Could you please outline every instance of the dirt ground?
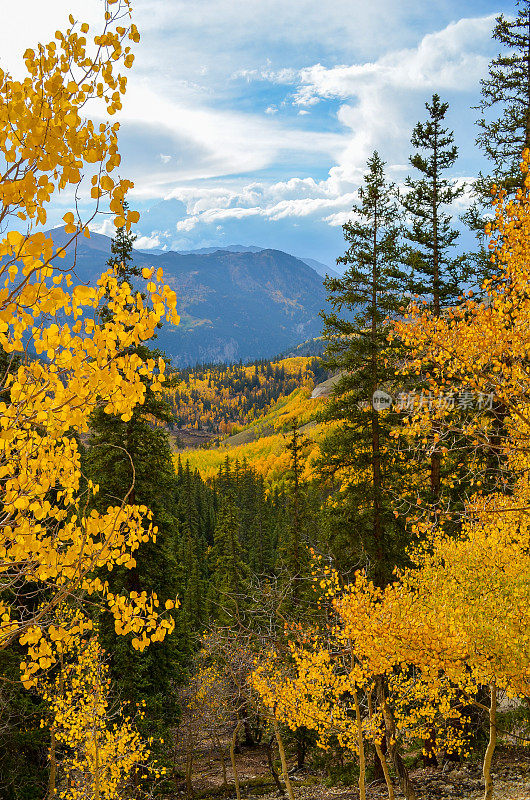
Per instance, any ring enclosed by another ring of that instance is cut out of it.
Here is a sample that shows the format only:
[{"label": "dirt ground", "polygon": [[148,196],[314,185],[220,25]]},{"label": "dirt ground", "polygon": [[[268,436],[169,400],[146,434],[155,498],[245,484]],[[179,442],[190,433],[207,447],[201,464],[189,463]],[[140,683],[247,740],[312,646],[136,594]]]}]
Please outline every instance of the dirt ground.
[{"label": "dirt ground", "polygon": [[[415,768],[410,773],[419,800],[480,800],[484,792],[480,764],[467,763],[461,765],[447,764],[440,768]],[[530,752],[518,748],[498,751],[494,764],[495,800],[530,800]],[[268,769],[265,748],[259,747],[244,749],[237,757],[237,765],[243,796],[247,800],[278,800],[279,795],[274,786]],[[359,794],[356,786],[340,786],[330,787],[324,776],[309,768],[300,772],[291,769],[290,774],[296,800],[358,800]],[[220,764],[213,754],[196,752],[193,785],[196,797],[211,800],[223,797]],[[385,800],[388,796],[385,784],[377,782],[367,785],[367,800]],[[226,799],[235,800],[232,771],[227,758],[227,777],[230,784]],[[395,780],[394,784],[396,800],[404,800]],[[184,786],[179,789],[178,796],[186,797]]]}]

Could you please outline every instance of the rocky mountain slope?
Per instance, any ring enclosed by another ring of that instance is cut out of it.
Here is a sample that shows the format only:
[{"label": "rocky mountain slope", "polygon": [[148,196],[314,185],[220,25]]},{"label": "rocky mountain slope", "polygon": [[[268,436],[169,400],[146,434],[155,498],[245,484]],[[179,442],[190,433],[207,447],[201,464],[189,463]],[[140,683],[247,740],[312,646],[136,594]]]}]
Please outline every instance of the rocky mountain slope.
[{"label": "rocky mountain slope", "polygon": [[[320,275],[304,261],[279,250],[248,248],[236,251],[224,250],[183,253],[174,252],[154,253],[135,251],[135,262],[140,266],[163,267],[166,282],[177,291],[181,324],[177,327],[165,326],[159,331],[157,344],[172,358],[176,367],[201,362],[221,362],[268,358],[320,333],[322,323],[318,313],[325,305],[325,292]],[[103,271],[110,252],[110,241],[108,237],[92,233],[90,239],[79,237],[76,250],[68,248],[65,264],[72,267],[80,282],[93,283]],[[68,241],[61,227],[50,232],[57,246],[62,246]]]}]

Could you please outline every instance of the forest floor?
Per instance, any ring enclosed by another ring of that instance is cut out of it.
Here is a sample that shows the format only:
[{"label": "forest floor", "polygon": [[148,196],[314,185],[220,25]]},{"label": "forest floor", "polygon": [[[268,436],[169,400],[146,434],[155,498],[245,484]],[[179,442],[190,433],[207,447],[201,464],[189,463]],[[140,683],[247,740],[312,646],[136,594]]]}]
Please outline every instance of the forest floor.
[{"label": "forest floor", "polygon": [[[481,765],[473,763],[447,764],[442,768],[417,768],[411,770],[410,776],[416,789],[418,800],[480,800],[484,795]],[[499,749],[494,764],[494,800],[530,800],[530,753],[527,749]],[[249,749],[244,748],[237,758],[242,797],[246,800],[278,800],[280,796],[274,787],[267,765],[265,750],[260,747]],[[296,800],[358,800],[359,794],[357,786],[330,786],[330,780],[315,770],[310,769],[299,772],[292,770],[290,774]],[[218,760],[205,754],[198,757],[195,764],[193,782],[195,797],[205,800],[218,800],[224,796],[228,800],[235,800],[232,771],[227,763],[227,775],[230,786],[226,795],[222,789]],[[374,782],[367,785],[367,800],[385,800],[388,796],[384,782]],[[403,795],[394,781],[396,800],[403,800]],[[186,794],[183,789],[178,795],[184,798]]]}]

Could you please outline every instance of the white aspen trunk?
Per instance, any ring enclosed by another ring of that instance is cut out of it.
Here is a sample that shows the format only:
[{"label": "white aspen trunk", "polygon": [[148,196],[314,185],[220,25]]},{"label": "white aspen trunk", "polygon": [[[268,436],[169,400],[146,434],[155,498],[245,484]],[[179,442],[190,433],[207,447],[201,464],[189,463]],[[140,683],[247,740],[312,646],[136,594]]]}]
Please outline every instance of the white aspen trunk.
[{"label": "white aspen trunk", "polygon": [[288,768],[283,741],[281,737],[276,717],[273,715],[273,722],[274,730],[278,745],[282,766],[285,784],[289,800],[295,800],[293,791],[288,772]]},{"label": "white aspen trunk", "polygon": [[492,800],[493,796],[493,782],[491,772],[491,768],[497,737],[497,726],[496,722],[497,710],[497,687],[493,682],[490,686],[490,698],[489,725],[489,740],[484,759],[483,766],[483,771],[485,786],[484,800]]}]

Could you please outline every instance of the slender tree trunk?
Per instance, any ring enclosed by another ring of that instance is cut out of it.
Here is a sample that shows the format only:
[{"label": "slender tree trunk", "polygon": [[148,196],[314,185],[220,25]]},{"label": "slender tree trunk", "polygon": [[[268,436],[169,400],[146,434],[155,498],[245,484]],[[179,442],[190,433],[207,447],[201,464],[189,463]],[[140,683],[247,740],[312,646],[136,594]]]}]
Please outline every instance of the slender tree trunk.
[{"label": "slender tree trunk", "polygon": [[[433,183],[432,206],[433,234],[433,312],[435,317],[440,317],[441,311],[440,284],[440,254],[438,230],[438,124],[436,120],[434,130],[434,141],[433,158],[434,164]],[[434,443],[435,439],[433,434],[430,464],[430,495],[432,520],[436,526],[439,522],[441,486],[441,454]],[[434,748],[435,736],[434,730],[430,729],[428,736],[423,741],[423,762],[425,766],[437,766],[438,762]],[[434,435],[440,429],[435,425],[433,429]]]},{"label": "slender tree trunk", "polygon": [[484,800],[492,800],[493,796],[493,781],[491,773],[491,767],[497,739],[497,687],[493,682],[490,686],[490,698],[489,725],[489,740],[484,759],[483,766],[483,771],[485,786]]},{"label": "slender tree trunk", "polygon": [[424,766],[437,766],[438,764],[435,747],[436,738],[435,729],[431,728],[426,736],[423,740],[423,762]]},{"label": "slender tree trunk", "polygon": [[218,752],[222,771],[223,789],[225,795],[228,794],[228,785],[226,767],[225,756],[220,739],[217,735],[214,735],[213,739]]},{"label": "slender tree trunk", "polygon": [[[394,791],[392,782],[389,771],[387,762],[381,746],[381,742],[375,731],[374,733],[374,744],[376,752],[380,762],[387,788],[389,800],[394,800]],[[368,691],[367,695],[369,716],[371,721],[373,720],[372,693]]]},{"label": "slender tree trunk", "polygon": [[190,751],[189,751],[186,756],[185,778],[187,797],[191,799],[194,795],[194,791],[192,781],[193,756]]},{"label": "slender tree trunk", "polygon": [[186,757],[185,779],[186,785],[186,789],[188,800],[194,796],[194,792],[192,780],[193,760],[193,740],[191,732],[191,724],[188,733],[188,743]]},{"label": "slender tree trunk", "polygon": [[362,728],[362,723],[358,698],[358,693],[355,688],[353,694],[355,709],[357,729],[357,736],[359,755],[359,790],[360,800],[366,800],[366,767],[363,735]]},{"label": "slender tree trunk", "polygon": [[274,782],[277,790],[279,794],[283,797],[285,796],[285,791],[280,781],[277,773],[274,767],[272,756],[272,742],[274,741],[274,737],[271,737],[266,747],[267,760],[270,772]]},{"label": "slender tree trunk", "polygon": [[50,768],[48,788],[48,800],[53,800],[56,795],[56,742],[54,725],[52,724],[50,731]]},{"label": "slender tree trunk", "polygon": [[[440,287],[440,259],[438,227],[438,122],[435,122],[433,159],[434,163],[432,207],[433,221],[433,310],[435,317],[439,317],[441,312]],[[434,511],[434,520],[438,521],[438,506],[440,498],[441,474],[441,458],[438,450],[434,448],[431,454],[430,477],[431,500]],[[434,763],[436,763],[436,757],[432,755],[432,748],[428,748],[431,736],[425,741],[427,752],[431,754],[430,758],[434,757]]]},{"label": "slender tree trunk", "polygon": [[305,729],[299,727],[296,732],[296,744],[297,768],[301,771],[304,767],[305,760],[306,754],[306,750]]},{"label": "slender tree trunk", "polygon": [[[375,581],[377,585],[381,585],[384,579],[383,572],[383,563],[384,559],[382,543],[381,498],[381,468],[379,420],[378,413],[372,406],[371,415],[372,443],[372,470],[373,492],[373,532],[376,558],[375,575]],[[371,341],[371,364],[372,396],[378,388],[377,335],[377,291],[379,275],[378,270],[378,227],[379,221],[376,203],[374,214],[373,249],[372,276]]]},{"label": "slender tree trunk", "polygon": [[283,775],[285,783],[285,786],[289,800],[295,800],[293,791],[288,772],[288,766],[285,751],[276,716],[273,716],[273,726],[278,745],[282,765]]},{"label": "slender tree trunk", "polygon": [[378,700],[383,710],[383,714],[385,722],[385,732],[387,743],[387,748],[399,780],[402,791],[405,796],[406,800],[417,800],[415,789],[410,779],[408,771],[398,751],[396,741],[396,727],[393,715],[386,698],[382,679],[379,677],[376,682],[378,696]]},{"label": "slender tree trunk", "polygon": [[95,757],[94,774],[94,800],[100,800],[100,778],[99,771],[100,773],[99,754],[99,747],[97,735],[97,731],[94,736]]},{"label": "slender tree trunk", "polygon": [[233,732],[230,745],[230,757],[233,771],[236,794],[237,800],[241,800],[241,795],[239,779],[235,755],[235,751],[238,733],[243,723],[239,721],[236,726]]},{"label": "slender tree trunk", "polygon": [[245,716],[243,720],[243,724],[245,737],[245,746],[250,747],[255,747],[256,743],[253,736],[248,715],[247,708],[245,708]]}]

